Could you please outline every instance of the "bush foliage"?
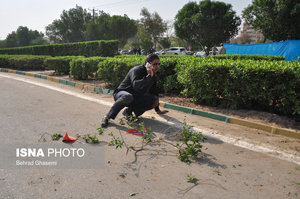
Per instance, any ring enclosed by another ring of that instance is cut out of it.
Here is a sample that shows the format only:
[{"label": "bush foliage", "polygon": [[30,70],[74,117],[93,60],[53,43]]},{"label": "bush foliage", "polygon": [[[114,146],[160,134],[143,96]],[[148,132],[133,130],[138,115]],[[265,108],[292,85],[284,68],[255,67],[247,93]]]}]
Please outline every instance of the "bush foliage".
[{"label": "bush foliage", "polygon": [[0,54],[23,55],[27,54],[28,55],[39,55],[62,56],[84,56],[88,57],[95,56],[102,56],[104,57],[109,56],[113,56],[117,52],[118,46],[118,41],[114,40],[100,40],[98,41],[81,42],[71,43],[54,44],[48,45],[43,45],[31,46],[11,48],[4,48],[0,49]]},{"label": "bush foliage", "polygon": [[89,58],[81,58],[73,59],[70,63],[70,75],[74,77],[74,79],[83,80],[85,80],[91,77],[95,78],[97,74],[96,73],[98,69],[97,67],[98,63],[106,59],[107,58],[101,57],[91,57]]},{"label": "bush foliage", "polygon": [[74,59],[83,58],[85,57],[75,56],[60,56],[56,57],[50,57],[45,59],[44,62],[45,67],[47,67],[47,69],[54,70],[58,74],[69,74],[70,72],[70,62]]},{"label": "bush foliage", "polygon": [[228,108],[248,108],[264,110],[286,115],[293,115],[300,111],[300,66],[299,62],[271,61],[259,60],[261,61],[249,60],[236,60],[196,59],[192,60],[186,59],[177,67],[178,76],[178,80],[184,85],[184,89],[183,93],[187,96],[192,97],[194,102],[214,106],[218,106]]},{"label": "bush foliage", "polygon": [[18,70],[22,70],[26,71],[33,70],[45,70],[44,61],[47,58],[49,58],[49,56],[44,56],[24,55],[0,55],[0,67],[13,69]]},{"label": "bush foliage", "polygon": [[145,57],[143,56],[119,56],[121,57],[109,58],[98,64],[98,68],[97,75],[99,79],[103,80],[108,83],[115,88],[118,86],[125,77],[129,70],[133,67],[137,65],[140,65],[144,63]]}]

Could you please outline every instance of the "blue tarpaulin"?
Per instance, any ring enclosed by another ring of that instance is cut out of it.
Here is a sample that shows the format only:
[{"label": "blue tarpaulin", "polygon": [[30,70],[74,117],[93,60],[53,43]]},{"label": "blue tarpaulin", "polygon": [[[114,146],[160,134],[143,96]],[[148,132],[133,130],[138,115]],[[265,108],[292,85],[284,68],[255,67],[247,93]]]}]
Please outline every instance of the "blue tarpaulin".
[{"label": "blue tarpaulin", "polygon": [[231,54],[254,55],[252,54],[261,55],[266,55],[281,56],[286,57],[286,61],[294,60],[298,57],[300,57],[300,40],[286,40],[288,41],[280,42],[265,43],[255,44],[223,44],[226,49],[226,54]]}]

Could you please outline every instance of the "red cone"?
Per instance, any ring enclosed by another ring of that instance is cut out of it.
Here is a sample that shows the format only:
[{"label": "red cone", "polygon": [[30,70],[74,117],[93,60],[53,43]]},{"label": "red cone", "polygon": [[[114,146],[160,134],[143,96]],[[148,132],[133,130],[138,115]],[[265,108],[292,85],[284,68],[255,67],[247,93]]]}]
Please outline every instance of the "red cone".
[{"label": "red cone", "polygon": [[69,137],[67,131],[63,137],[63,141],[66,141],[73,142],[77,140],[78,139],[70,136]]}]

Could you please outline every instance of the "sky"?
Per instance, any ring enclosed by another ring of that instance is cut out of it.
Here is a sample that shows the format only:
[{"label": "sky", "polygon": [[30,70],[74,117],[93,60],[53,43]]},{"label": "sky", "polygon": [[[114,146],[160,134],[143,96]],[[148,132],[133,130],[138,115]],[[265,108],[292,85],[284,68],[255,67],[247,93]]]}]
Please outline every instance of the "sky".
[{"label": "sky", "polygon": [[[60,19],[60,16],[63,10],[68,10],[76,7],[76,5],[80,6],[88,10],[92,13],[92,8],[98,11],[102,10],[111,15],[122,15],[126,14],[130,19],[141,19],[140,12],[143,7],[146,7],[150,13],[156,12],[161,16],[163,20],[173,21],[177,13],[186,3],[190,2],[190,0],[0,0],[0,40],[4,40],[9,33],[16,31],[19,26],[26,26],[30,29],[39,31],[45,33],[45,27],[50,24],[56,19]],[[240,16],[244,8],[251,4],[252,0],[218,0],[232,5],[235,12]],[[193,1],[199,2],[199,0],[195,0]]]}]

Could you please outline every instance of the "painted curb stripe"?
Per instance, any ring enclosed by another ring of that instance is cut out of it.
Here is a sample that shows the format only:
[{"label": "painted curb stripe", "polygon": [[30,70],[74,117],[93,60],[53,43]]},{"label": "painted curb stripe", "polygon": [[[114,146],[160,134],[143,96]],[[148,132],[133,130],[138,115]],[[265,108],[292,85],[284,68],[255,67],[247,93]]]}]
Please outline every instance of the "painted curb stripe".
[{"label": "painted curb stripe", "polygon": [[294,131],[286,129],[278,128],[272,128],[272,132],[270,133],[284,136],[295,138],[300,139],[300,133],[298,133]]},{"label": "painted curb stripe", "polygon": [[221,115],[219,115],[212,113],[198,110],[181,106],[179,106],[167,103],[162,103],[162,106],[165,108],[167,108],[183,112],[188,113],[190,114],[204,117],[225,122],[228,122],[229,120],[229,118],[225,116]]},{"label": "painted curb stripe", "polygon": [[94,92],[99,93],[103,93],[102,90],[102,88],[100,88],[94,87]]},{"label": "painted curb stripe", "polygon": [[10,70],[9,68],[8,73],[16,73],[16,70]]},{"label": "painted curb stripe", "polygon": [[92,92],[94,92],[94,87],[89,85],[85,85],[84,88],[89,91]]},{"label": "painted curb stripe", "polygon": [[268,132],[270,132],[271,134],[272,128],[272,127],[261,124],[256,123],[247,121],[245,120],[234,118],[230,118],[230,123],[244,126],[256,129],[261,130]]},{"label": "painted curb stripe", "polygon": [[230,118],[230,123],[239,125],[264,131],[274,134],[290,137],[300,139],[300,133],[297,132],[292,130],[280,128],[269,126],[262,124],[251,122],[245,120],[234,118]]},{"label": "painted curb stripe", "polygon": [[43,75],[40,75],[40,78],[46,80],[47,80],[47,76]]},{"label": "painted curb stripe", "polygon": [[82,89],[84,88],[84,84],[79,83],[75,83],[75,87]]},{"label": "painted curb stripe", "polygon": [[39,74],[34,74],[34,77],[39,78],[41,78],[41,75]]},{"label": "painted curb stripe", "polygon": [[25,72],[21,71],[16,71],[16,74],[25,75]]},{"label": "painted curb stripe", "polygon": [[25,72],[25,75],[28,76],[35,77],[35,74],[31,73]]},{"label": "painted curb stripe", "polygon": [[94,92],[103,94],[107,94],[113,96],[113,92],[115,91],[111,90],[102,88],[94,87]]},{"label": "painted curb stripe", "polygon": [[227,119],[227,117],[225,116],[219,115],[212,113],[207,112],[193,109],[193,110],[192,114],[200,116],[209,118],[225,122]]},{"label": "painted curb stripe", "polygon": [[183,112],[192,114],[192,110],[190,108],[182,107],[184,106],[179,106],[171,104],[165,103],[164,106],[164,108],[167,108]]},{"label": "painted curb stripe", "polygon": [[48,76],[47,75],[47,80],[54,82],[59,83],[59,79],[57,78],[52,77]]},{"label": "painted curb stripe", "polygon": [[75,82],[67,81],[66,80],[66,85],[67,85],[75,87]]},{"label": "painted curb stripe", "polygon": [[59,83],[67,85],[66,80],[60,79],[59,78]]}]

